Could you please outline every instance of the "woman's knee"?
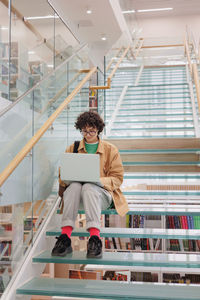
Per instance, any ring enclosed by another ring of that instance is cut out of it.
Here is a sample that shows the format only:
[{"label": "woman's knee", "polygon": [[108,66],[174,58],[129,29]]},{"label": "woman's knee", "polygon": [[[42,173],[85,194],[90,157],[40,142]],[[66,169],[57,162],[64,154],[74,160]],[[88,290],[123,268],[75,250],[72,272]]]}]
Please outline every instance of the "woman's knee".
[{"label": "woman's knee", "polygon": [[80,193],[82,188],[82,184],[78,182],[72,182],[67,188],[64,193],[64,195],[63,193],[64,197],[69,193],[72,192],[76,192]]},{"label": "woman's knee", "polygon": [[97,193],[97,192],[95,188],[94,184],[90,183],[85,183],[82,187],[81,193],[82,195],[83,196],[89,193]]}]

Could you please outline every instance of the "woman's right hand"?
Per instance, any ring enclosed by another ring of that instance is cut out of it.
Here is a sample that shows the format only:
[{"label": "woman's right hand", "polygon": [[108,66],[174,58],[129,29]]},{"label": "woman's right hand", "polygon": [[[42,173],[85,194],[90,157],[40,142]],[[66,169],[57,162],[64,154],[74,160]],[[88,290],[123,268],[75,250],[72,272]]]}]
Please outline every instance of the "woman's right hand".
[{"label": "woman's right hand", "polygon": [[63,186],[59,184],[59,188],[58,195],[62,198],[63,198],[63,194],[66,189],[66,186]]}]

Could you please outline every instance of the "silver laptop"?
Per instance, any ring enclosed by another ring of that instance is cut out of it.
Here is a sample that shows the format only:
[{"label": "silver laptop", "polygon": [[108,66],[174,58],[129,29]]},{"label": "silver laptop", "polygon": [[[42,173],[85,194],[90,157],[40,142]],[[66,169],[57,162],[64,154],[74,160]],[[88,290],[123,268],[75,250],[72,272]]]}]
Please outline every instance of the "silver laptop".
[{"label": "silver laptop", "polygon": [[98,154],[90,154],[68,153],[64,153],[61,155],[60,170],[61,180],[68,184],[75,181],[78,182],[91,182],[96,184],[100,186],[103,186],[100,182],[100,158]]}]

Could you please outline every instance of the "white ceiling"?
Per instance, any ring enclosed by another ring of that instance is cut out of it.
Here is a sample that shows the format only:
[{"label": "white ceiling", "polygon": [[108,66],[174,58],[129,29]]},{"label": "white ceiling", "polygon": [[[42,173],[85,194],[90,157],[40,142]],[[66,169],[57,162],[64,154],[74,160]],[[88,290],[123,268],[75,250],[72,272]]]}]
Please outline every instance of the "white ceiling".
[{"label": "white ceiling", "polygon": [[[53,10],[48,3],[54,6],[59,14],[75,35],[81,42],[86,42],[90,44],[94,51],[99,51],[99,55],[105,54],[117,40],[126,29],[126,28],[122,26],[123,15],[125,18],[130,31],[134,21],[146,20],[146,18],[160,18],[190,15],[200,15],[200,0],[118,0],[92,0],[13,0],[12,3],[25,17],[53,14]],[[139,13],[124,15],[121,14],[121,10],[132,10],[156,8],[165,8],[167,7],[173,7],[174,9],[170,11],[166,11]],[[54,22],[51,20],[44,20],[40,21],[30,21],[34,26],[39,29],[39,25],[45,26],[46,24]],[[120,4],[118,13],[112,8],[118,4]],[[90,15],[86,13],[87,8],[89,8],[93,11]],[[102,41],[101,38],[106,33],[107,41]]]},{"label": "white ceiling", "polygon": [[148,12],[138,13],[133,14],[138,18],[152,17],[171,16],[183,15],[200,14],[200,0],[119,0],[122,10],[137,10],[142,9],[163,8],[167,8],[171,7],[174,9],[170,11]]},{"label": "white ceiling", "polygon": [[[91,55],[95,55],[95,58],[100,57],[102,58],[119,38],[121,37],[122,33],[126,32],[131,41],[131,37],[120,7],[119,2],[115,0],[70,0],[48,0],[48,1],[59,15],[67,26],[68,26],[81,43],[86,42],[89,46],[90,51]],[[86,12],[89,7],[92,11],[91,15],[86,13]],[[106,40],[101,40],[104,35],[106,36]]]}]

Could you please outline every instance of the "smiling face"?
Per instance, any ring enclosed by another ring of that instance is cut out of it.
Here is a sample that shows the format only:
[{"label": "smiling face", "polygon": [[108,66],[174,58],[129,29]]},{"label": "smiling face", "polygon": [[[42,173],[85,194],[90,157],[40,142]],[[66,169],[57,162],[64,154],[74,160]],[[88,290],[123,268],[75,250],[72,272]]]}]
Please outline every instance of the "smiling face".
[{"label": "smiling face", "polygon": [[87,143],[94,143],[98,142],[98,131],[96,127],[93,127],[88,126],[84,127],[81,131],[81,132],[84,138]]}]

